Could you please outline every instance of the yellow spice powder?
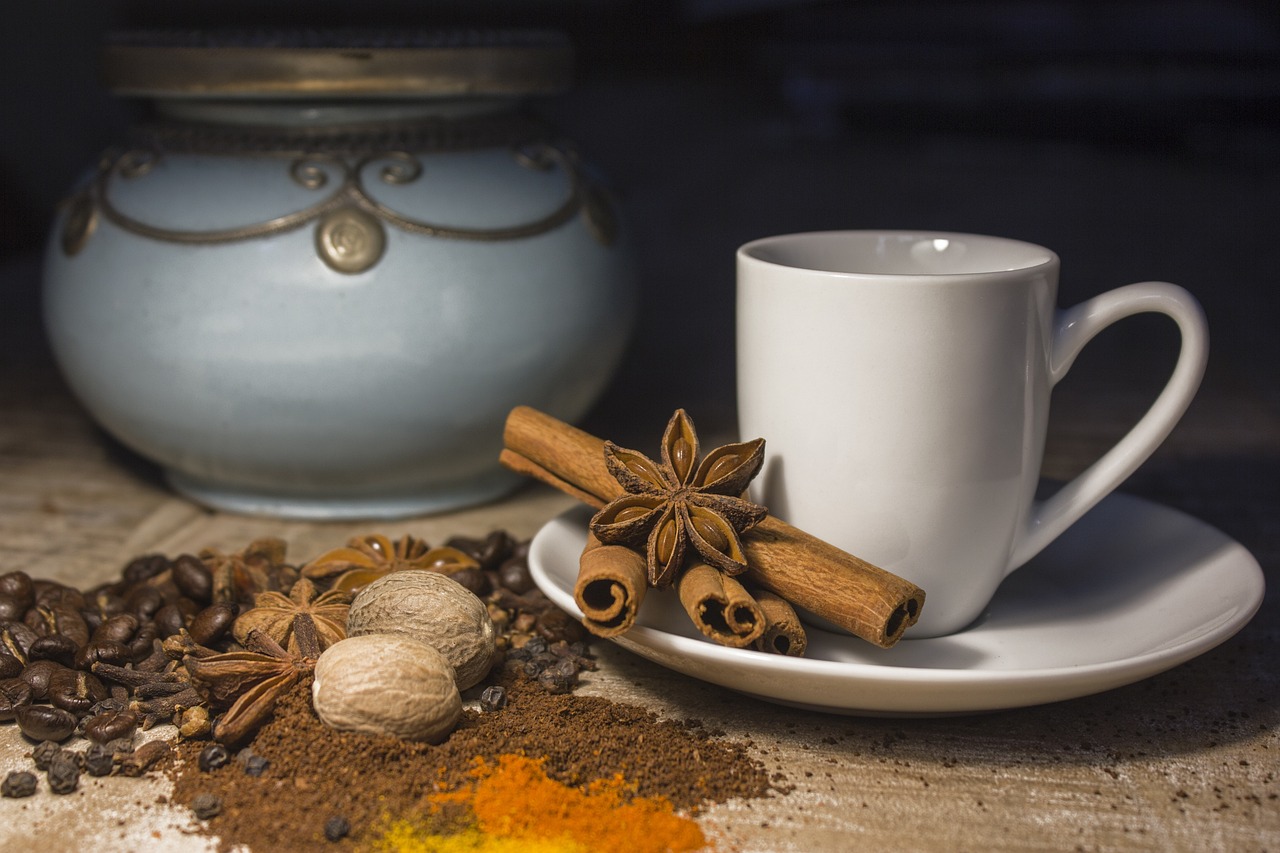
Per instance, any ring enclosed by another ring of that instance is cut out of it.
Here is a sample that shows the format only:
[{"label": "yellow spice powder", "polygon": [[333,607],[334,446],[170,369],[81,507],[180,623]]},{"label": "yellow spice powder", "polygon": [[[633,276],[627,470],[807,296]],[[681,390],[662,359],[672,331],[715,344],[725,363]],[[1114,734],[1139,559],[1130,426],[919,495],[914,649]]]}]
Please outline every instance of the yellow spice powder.
[{"label": "yellow spice powder", "polygon": [[702,831],[693,820],[676,814],[668,801],[659,797],[639,797],[621,775],[591,783],[585,790],[570,787],[549,778],[539,763],[518,755],[502,755],[495,764],[479,762],[473,773],[476,780],[472,789],[431,796],[431,807],[465,807],[474,818],[474,826],[458,833],[438,834],[404,820],[393,822],[374,846],[379,853],[586,853],[682,853],[704,849],[709,845]]}]

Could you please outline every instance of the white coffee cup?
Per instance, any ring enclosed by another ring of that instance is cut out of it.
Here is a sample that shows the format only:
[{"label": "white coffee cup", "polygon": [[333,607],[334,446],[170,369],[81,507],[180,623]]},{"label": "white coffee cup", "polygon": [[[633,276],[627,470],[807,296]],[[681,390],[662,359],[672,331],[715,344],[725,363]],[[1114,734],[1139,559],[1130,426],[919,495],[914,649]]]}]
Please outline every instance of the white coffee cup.
[{"label": "white coffee cup", "polygon": [[[1207,358],[1208,332],[1202,311],[1190,293],[1173,284],[1149,282],[1119,287],[1064,311],[1055,310],[1059,258],[1049,249],[1009,239],[956,233],[849,231],[776,236],[747,243],[737,253],[737,362],[739,423],[742,436],[766,438],[766,463],[750,495],[783,520],[914,582],[927,592],[923,615],[907,638],[945,635],[962,629],[978,618],[1005,576],[1025,563],[1131,474],[1167,436],[1197,391]],[[1085,471],[1046,500],[1036,500],[1052,388],[1061,380],[1084,345],[1108,324],[1140,312],[1165,313],[1181,331],[1181,349],[1171,377],[1152,406],[1127,435]]]}]

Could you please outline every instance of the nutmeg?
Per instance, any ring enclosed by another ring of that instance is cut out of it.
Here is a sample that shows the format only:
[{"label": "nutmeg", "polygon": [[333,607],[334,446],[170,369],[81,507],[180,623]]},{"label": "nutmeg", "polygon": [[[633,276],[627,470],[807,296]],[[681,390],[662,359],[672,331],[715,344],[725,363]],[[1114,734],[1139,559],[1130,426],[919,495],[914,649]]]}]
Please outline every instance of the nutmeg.
[{"label": "nutmeg", "polygon": [[367,585],[352,601],[347,619],[348,637],[375,634],[396,634],[409,636],[435,648],[446,657],[455,670],[458,690],[464,690],[480,682],[489,671],[495,652],[495,630],[484,603],[460,584],[444,575],[432,571],[404,570],[391,573]]},{"label": "nutmeg", "polygon": [[316,664],[312,689],[314,711],[323,722],[335,729],[398,737],[407,740],[440,743],[453,730],[461,716],[462,706],[452,667],[446,658],[432,646],[403,634],[367,634],[342,640],[323,651]]}]

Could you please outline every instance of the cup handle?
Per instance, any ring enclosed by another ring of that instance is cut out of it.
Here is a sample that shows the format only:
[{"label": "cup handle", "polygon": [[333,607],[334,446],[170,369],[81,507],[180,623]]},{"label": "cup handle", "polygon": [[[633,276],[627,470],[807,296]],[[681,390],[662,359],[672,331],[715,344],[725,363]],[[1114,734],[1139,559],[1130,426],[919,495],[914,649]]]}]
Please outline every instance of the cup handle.
[{"label": "cup handle", "polygon": [[1027,562],[1134,472],[1168,436],[1189,405],[1201,382],[1208,355],[1208,329],[1203,311],[1195,298],[1182,287],[1164,282],[1143,282],[1117,288],[1057,313],[1049,365],[1050,388],[1061,381],[1085,345],[1103,329],[1125,317],[1148,312],[1166,314],[1177,323],[1181,337],[1180,352],[1172,374],[1152,406],[1120,441],[1050,498],[1033,503],[1024,529],[1015,545],[1006,574]]}]

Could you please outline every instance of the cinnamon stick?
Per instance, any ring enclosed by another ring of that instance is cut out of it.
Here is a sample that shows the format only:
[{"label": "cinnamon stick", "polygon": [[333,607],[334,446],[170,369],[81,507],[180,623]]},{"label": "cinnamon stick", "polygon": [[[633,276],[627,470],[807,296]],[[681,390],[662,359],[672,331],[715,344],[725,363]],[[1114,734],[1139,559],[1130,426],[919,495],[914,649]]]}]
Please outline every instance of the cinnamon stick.
[{"label": "cinnamon stick", "polygon": [[676,581],[678,595],[689,617],[704,635],[720,644],[741,649],[751,644],[764,633],[766,626],[765,617],[756,601],[736,579],[705,563],[697,562],[688,567]]},{"label": "cinnamon stick", "polygon": [[755,648],[759,650],[783,655],[800,657],[804,655],[807,647],[807,635],[793,608],[786,600],[766,590],[761,589],[754,592],[758,605],[765,618],[766,624],[765,630],[755,641]]},{"label": "cinnamon stick", "polygon": [[[924,602],[925,592],[910,582],[843,551],[770,515],[743,537],[744,552],[750,567],[745,579],[877,646],[894,646],[905,630],[916,622]],[[508,415],[500,461],[510,469],[541,480],[598,508],[624,492],[605,466],[602,440],[551,416],[528,407],[517,407]]]},{"label": "cinnamon stick", "polygon": [[593,634],[606,638],[617,636],[631,629],[648,588],[645,557],[623,546],[601,544],[595,536],[589,534],[587,544],[580,559],[580,568],[574,591],[575,602],[584,614],[583,625]]}]

